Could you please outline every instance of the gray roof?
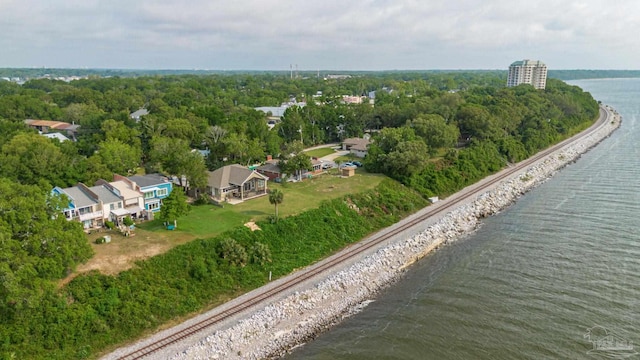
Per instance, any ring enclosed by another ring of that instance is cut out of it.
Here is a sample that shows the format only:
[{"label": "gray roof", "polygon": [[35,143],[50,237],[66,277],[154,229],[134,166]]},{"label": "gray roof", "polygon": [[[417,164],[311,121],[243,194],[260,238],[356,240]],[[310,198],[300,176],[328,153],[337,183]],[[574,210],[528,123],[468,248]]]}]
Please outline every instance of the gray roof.
[{"label": "gray roof", "polygon": [[362,147],[362,148],[366,149],[366,146],[370,144],[370,140],[362,138],[348,138],[343,140],[343,144],[349,145]]},{"label": "gray roof", "polygon": [[138,118],[141,116],[148,115],[149,113],[147,109],[143,108],[140,109],[130,114],[130,117],[133,118]]},{"label": "gray roof", "polygon": [[222,189],[227,188],[233,185],[240,185],[245,182],[254,174],[266,180],[269,179],[263,175],[251,170],[244,166],[237,164],[232,165],[227,165],[212,172],[208,172],[208,185],[214,188]]},{"label": "gray roof", "polygon": [[88,188],[93,192],[94,192],[103,203],[113,203],[117,202],[122,201],[122,199],[110,190],[103,185],[97,185],[99,186],[95,186]]},{"label": "gray roof", "polygon": [[54,133],[50,133],[42,134],[42,135],[50,139],[56,139],[60,141],[61,142],[65,141],[69,141],[70,139],[62,134],[61,133],[53,132]]},{"label": "gray roof", "polygon": [[136,175],[128,177],[128,178],[142,188],[155,186],[167,183],[169,182],[167,178],[161,175],[157,174],[148,174],[146,175]]},{"label": "gray roof", "polygon": [[277,163],[266,163],[266,164],[259,166],[256,170],[274,173],[281,173],[281,170]]},{"label": "gray roof", "polygon": [[82,208],[90,206],[97,204],[97,201],[90,197],[77,186],[66,188],[61,190],[68,196],[73,203],[76,208]]},{"label": "gray roof", "polygon": [[288,106],[273,107],[265,106],[263,107],[256,107],[255,110],[261,111],[265,113],[269,113],[269,112],[275,117],[282,117],[288,107]]}]

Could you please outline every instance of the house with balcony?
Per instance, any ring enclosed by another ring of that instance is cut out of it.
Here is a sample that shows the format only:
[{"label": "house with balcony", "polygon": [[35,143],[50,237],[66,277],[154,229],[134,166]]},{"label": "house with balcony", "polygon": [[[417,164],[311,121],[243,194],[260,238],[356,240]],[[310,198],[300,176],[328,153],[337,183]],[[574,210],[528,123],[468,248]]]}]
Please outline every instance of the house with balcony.
[{"label": "house with balcony", "polygon": [[119,223],[130,214],[124,209],[124,203],[122,198],[109,187],[103,184],[99,184],[88,189],[96,195],[101,207],[103,214],[103,221],[111,221],[115,223]]},{"label": "house with balcony", "polygon": [[[135,185],[135,189],[143,194],[144,206],[144,210],[151,214],[159,211],[162,205],[162,199],[168,197],[173,188],[171,181],[166,177],[159,174],[149,174],[145,175],[137,175],[126,178]],[[118,175],[114,175],[114,181],[123,180],[124,177]]]},{"label": "house with balcony", "polygon": [[138,190],[135,183],[125,177],[121,177],[121,180],[110,182],[101,179],[96,182],[96,185],[103,185],[119,196],[123,200],[124,209],[129,216],[133,219],[142,219],[146,214],[144,202],[144,194]]},{"label": "house with balcony", "polygon": [[98,195],[93,192],[80,182],[77,186],[65,188],[56,187],[51,191],[55,195],[64,195],[69,200],[67,207],[61,210],[68,221],[77,221],[81,222],[85,231],[102,227],[104,223],[104,217],[101,203],[98,198]]},{"label": "house with balcony", "polygon": [[226,201],[231,202],[235,201],[239,202],[256,197],[267,195],[267,181],[270,179],[266,176],[239,164],[234,164],[222,167],[212,172],[208,172],[208,181],[206,189],[207,194],[216,202],[222,202]]}]

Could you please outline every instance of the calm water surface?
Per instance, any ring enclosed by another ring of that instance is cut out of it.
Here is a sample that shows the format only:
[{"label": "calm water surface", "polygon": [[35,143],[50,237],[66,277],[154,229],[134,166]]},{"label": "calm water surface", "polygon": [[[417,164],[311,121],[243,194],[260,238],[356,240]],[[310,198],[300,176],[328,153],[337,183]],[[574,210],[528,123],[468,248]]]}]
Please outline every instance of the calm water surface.
[{"label": "calm water surface", "polygon": [[[640,338],[640,201],[640,155],[638,150],[640,105],[640,79],[575,80],[571,83],[591,92],[596,99],[615,107],[623,116],[622,127],[597,147],[497,216],[487,219],[477,232],[460,242],[444,248],[415,265],[403,280],[384,292],[362,312],[293,352],[288,359],[597,359],[630,357],[640,359]],[[609,343],[602,343],[595,352],[593,341],[606,335],[619,342],[617,350]],[[624,340],[639,344],[625,347]],[[584,336],[592,328],[592,337]]]}]

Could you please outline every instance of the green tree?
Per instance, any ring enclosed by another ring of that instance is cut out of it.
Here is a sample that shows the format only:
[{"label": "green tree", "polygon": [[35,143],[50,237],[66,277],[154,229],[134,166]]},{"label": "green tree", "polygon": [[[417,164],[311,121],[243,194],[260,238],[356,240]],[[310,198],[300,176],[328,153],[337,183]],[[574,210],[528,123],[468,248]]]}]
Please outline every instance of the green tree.
[{"label": "green tree", "polygon": [[140,163],[141,155],[140,149],[116,139],[111,139],[101,142],[98,146],[98,151],[92,158],[97,159],[107,167],[108,169],[114,173],[123,174],[129,174],[133,173]]},{"label": "green tree", "polygon": [[275,206],[275,218],[277,222],[278,216],[278,205],[282,203],[284,199],[284,193],[279,189],[271,189],[269,192],[269,203]]},{"label": "green tree", "polygon": [[175,221],[180,217],[188,214],[190,210],[190,206],[187,202],[187,197],[181,189],[173,189],[169,195],[169,196],[163,199],[161,209],[158,217],[162,221],[170,222]]},{"label": "green tree", "polygon": [[66,172],[71,161],[51,140],[35,133],[20,133],[15,136],[9,141],[3,145],[0,154],[0,176],[6,177],[23,184],[39,184],[44,181],[49,183],[49,187],[55,185],[65,186],[68,185],[64,180]]},{"label": "green tree", "polygon": [[92,256],[92,250],[87,241],[79,222],[69,221],[64,217],[61,211],[68,204],[68,200],[52,195],[36,186],[22,185],[8,179],[0,179],[0,242],[0,301],[0,318],[7,319],[23,308],[36,308],[46,280],[60,279],[70,273],[78,263],[86,261]]},{"label": "green tree", "polygon": [[382,157],[383,165],[386,174],[396,178],[404,177],[408,177],[415,173],[422,171],[428,163],[429,159],[428,152],[428,148],[424,142],[420,139],[416,140],[400,142],[396,149],[385,156]]},{"label": "green tree", "polygon": [[440,148],[454,147],[460,135],[458,127],[452,124],[447,124],[445,120],[442,116],[435,114],[429,114],[427,115],[420,115],[415,119],[409,122],[409,124],[415,131],[417,135],[421,137],[429,148],[432,155]]}]

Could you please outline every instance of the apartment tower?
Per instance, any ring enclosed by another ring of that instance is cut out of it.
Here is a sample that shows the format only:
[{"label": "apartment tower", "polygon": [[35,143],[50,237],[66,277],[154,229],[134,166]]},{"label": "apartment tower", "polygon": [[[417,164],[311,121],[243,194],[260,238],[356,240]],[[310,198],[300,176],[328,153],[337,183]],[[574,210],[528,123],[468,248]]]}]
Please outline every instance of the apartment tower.
[{"label": "apartment tower", "polygon": [[540,61],[523,60],[521,61],[516,61],[510,65],[508,74],[507,87],[511,87],[523,84],[529,84],[538,89],[545,89],[547,76],[547,66]]}]

